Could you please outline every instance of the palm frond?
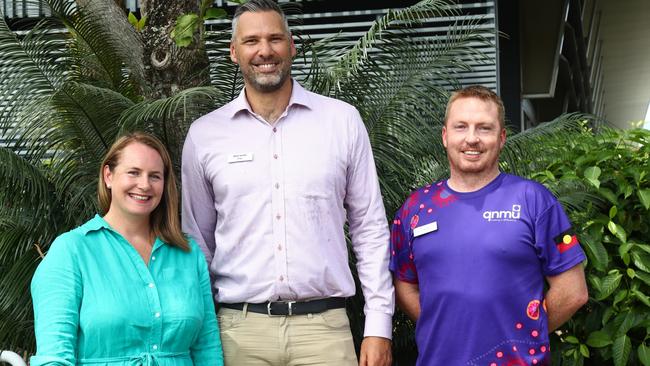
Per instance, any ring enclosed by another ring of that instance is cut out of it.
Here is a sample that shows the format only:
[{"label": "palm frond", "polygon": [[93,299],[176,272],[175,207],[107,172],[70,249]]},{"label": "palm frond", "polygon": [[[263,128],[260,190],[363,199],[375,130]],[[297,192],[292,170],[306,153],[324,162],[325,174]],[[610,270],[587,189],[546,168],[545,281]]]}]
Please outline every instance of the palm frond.
[{"label": "palm frond", "polygon": [[[96,0],[86,0],[83,5],[81,11],[88,16],[88,20],[98,32],[102,49],[107,48],[118,55],[118,59],[123,63],[127,70],[130,78],[133,79],[138,87],[143,88],[148,87],[145,81],[143,61],[144,48],[140,38],[142,37],[128,21],[127,17],[114,1]],[[118,90],[125,90],[122,87]],[[127,81],[122,78],[122,82]]]},{"label": "palm frond", "polygon": [[389,10],[387,14],[375,21],[368,31],[350,47],[339,51],[332,60],[337,60],[328,64],[325,70],[324,89],[329,89],[333,87],[338,87],[340,81],[357,72],[360,66],[364,65],[369,57],[370,51],[389,29],[400,28],[407,28],[428,18],[451,15],[454,11],[453,6],[454,2],[449,0],[424,0],[412,6],[401,10]]},{"label": "palm frond", "polygon": [[107,35],[107,30],[103,26],[101,14],[94,14],[84,7],[79,7],[75,1],[67,0],[48,0],[48,4],[53,14],[65,26],[71,37],[69,45],[70,50],[67,61],[69,69],[72,73],[71,78],[78,81],[117,91],[126,96],[135,98],[137,94],[134,86],[129,78],[129,74],[123,68],[128,62],[122,59],[125,53],[119,49],[124,47],[123,43],[111,43],[111,37]]},{"label": "palm frond", "polygon": [[594,120],[593,116],[577,113],[573,113],[560,116],[554,120],[539,125],[535,127],[513,135],[508,137],[501,155],[501,167],[506,171],[523,176],[528,176],[533,172],[538,171],[543,167],[538,164],[538,157],[548,155],[550,151],[545,151],[546,147],[551,145],[551,140],[569,143],[572,136],[581,131],[581,125],[583,121]]},{"label": "palm frond", "polygon": [[58,68],[53,56],[54,49],[61,47],[61,42],[47,33],[47,27],[51,22],[45,21],[41,22],[21,40],[9,28],[4,19],[0,19],[0,98],[5,106],[11,106],[11,108],[2,108],[0,115],[0,133],[4,133],[14,126],[16,116],[24,111],[24,106],[36,100],[46,98],[52,94],[63,81],[63,70]]},{"label": "palm frond", "polygon": [[389,212],[397,209],[410,189],[414,188],[416,182],[422,181],[423,166],[446,166],[445,152],[440,141],[440,129],[449,89],[457,85],[457,73],[470,70],[474,64],[486,62],[485,57],[475,51],[475,46],[487,42],[482,30],[474,23],[468,23],[461,26],[450,28],[445,38],[417,39],[406,31],[386,31],[382,40],[375,45],[377,51],[367,58],[364,64],[358,66],[355,73],[340,81],[337,88],[332,91],[333,96],[348,102],[359,110],[368,130],[377,164],[384,201]]},{"label": "palm frond", "polygon": [[31,207],[42,208],[50,202],[50,184],[45,174],[31,162],[17,155],[9,149],[0,147],[0,186],[3,187],[0,191],[0,200],[6,208],[17,212],[22,207]]}]

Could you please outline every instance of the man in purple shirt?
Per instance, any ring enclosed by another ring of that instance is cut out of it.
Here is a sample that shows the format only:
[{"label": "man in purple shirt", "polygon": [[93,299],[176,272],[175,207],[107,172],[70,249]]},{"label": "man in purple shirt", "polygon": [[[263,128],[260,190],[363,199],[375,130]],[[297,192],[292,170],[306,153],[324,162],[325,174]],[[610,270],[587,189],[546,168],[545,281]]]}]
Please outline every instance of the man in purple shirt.
[{"label": "man in purple shirt", "polygon": [[[274,1],[252,0],[239,7],[233,19],[233,36],[230,48],[231,59],[241,68],[245,87],[236,100],[196,120],[190,128],[183,150],[183,228],[200,244],[209,263],[215,297],[220,306],[218,315],[226,365],[295,365],[312,364],[389,366],[391,359],[391,321],[394,305],[394,291],[389,270],[389,233],[368,136],[358,111],[349,104],[306,91],[290,77],[291,64],[296,52],[285,16]],[[355,293],[354,281],[348,266],[348,256],[344,227],[347,220],[360,281],[366,302],[364,339],[357,361],[345,307],[345,299]]]},{"label": "man in purple shirt", "polygon": [[[413,192],[394,218],[391,234],[391,263],[398,304],[402,310],[416,322],[416,341],[419,352],[417,364],[422,366],[455,365],[546,365],[550,363],[549,333],[565,322],[588,298],[582,263],[585,258],[565,212],[552,194],[538,183],[499,171],[498,158],[506,137],[503,103],[497,95],[486,87],[472,86],[453,93],[448,103],[442,135],[450,166],[450,179],[427,185]],[[549,289],[544,291],[546,281]]]}]

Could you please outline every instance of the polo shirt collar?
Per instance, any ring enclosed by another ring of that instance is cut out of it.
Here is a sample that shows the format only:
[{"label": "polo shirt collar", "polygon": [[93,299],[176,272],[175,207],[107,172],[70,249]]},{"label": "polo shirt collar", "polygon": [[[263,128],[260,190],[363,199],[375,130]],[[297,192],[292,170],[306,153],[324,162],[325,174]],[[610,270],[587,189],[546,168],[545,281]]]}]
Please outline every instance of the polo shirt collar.
[{"label": "polo shirt collar", "polygon": [[[313,102],[307,92],[296,80],[292,79],[292,92],[288,106],[287,105],[287,110],[294,105],[300,105],[313,110]],[[245,86],[240,92],[237,98],[234,99],[230,105],[231,112],[230,113],[231,117],[233,117],[243,110],[247,110],[250,114],[254,113],[246,97],[245,90]]]}]

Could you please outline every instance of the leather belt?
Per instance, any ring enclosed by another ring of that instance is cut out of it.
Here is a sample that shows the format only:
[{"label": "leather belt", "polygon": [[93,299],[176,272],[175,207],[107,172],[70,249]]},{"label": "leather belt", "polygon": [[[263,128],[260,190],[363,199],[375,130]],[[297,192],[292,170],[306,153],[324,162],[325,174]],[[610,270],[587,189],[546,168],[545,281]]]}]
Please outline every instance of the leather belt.
[{"label": "leather belt", "polygon": [[[345,308],[346,302],[346,298],[326,298],[317,300],[305,301],[276,301],[261,303],[248,303],[247,311],[264,314],[271,316],[282,316],[301,315],[321,313],[331,309]],[[219,303],[220,307],[238,310],[243,310],[245,303]]]}]

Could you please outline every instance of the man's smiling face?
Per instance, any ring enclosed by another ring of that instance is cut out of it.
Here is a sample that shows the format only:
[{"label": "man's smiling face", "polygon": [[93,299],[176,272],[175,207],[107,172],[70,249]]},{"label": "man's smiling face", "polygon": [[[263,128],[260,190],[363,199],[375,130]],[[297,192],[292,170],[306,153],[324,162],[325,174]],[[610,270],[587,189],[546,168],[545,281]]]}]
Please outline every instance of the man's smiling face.
[{"label": "man's smiling face", "polygon": [[273,11],[265,11],[261,12],[246,12],[240,15],[237,21],[235,32],[230,48],[231,60],[239,65],[247,87],[252,88],[259,92],[274,92],[290,81],[290,75],[292,60],[296,53],[295,47],[291,37],[284,25],[281,15]]}]

